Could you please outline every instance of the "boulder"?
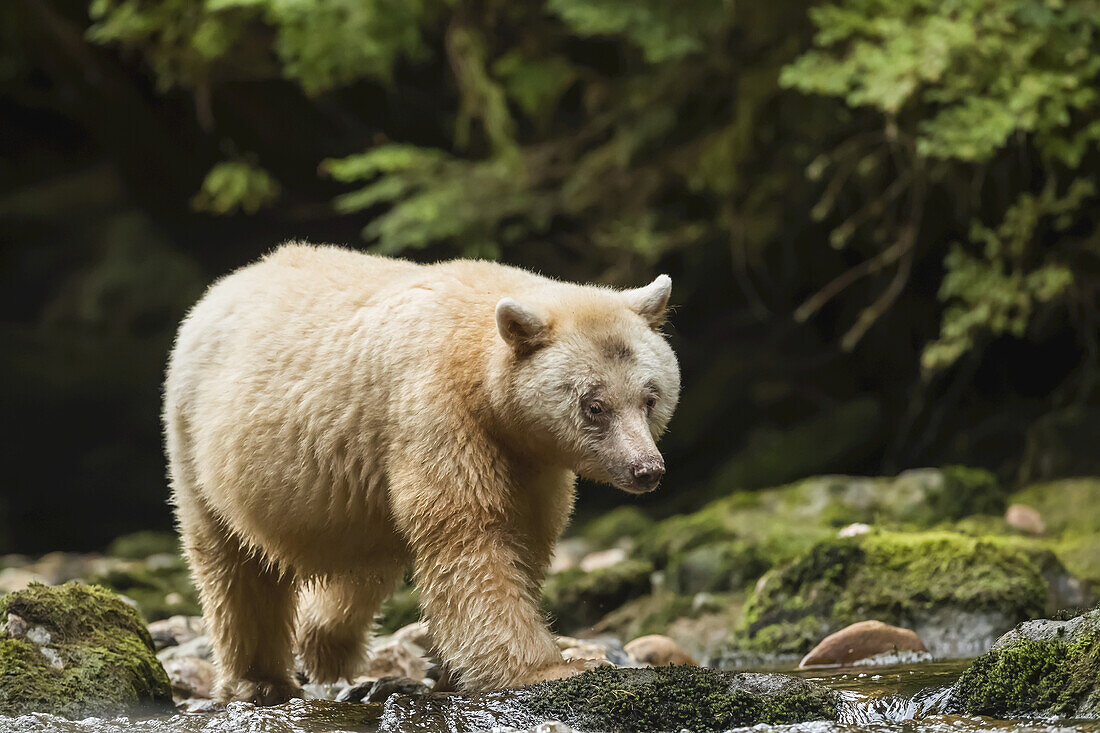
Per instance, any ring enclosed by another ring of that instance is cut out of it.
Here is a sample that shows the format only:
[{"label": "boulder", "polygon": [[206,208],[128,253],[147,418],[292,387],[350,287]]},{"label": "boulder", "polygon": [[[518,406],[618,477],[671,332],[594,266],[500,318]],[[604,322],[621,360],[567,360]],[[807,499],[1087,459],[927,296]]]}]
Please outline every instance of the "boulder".
[{"label": "boulder", "polygon": [[841,666],[879,655],[901,652],[927,652],[925,645],[917,634],[911,630],[883,623],[876,620],[868,620],[855,623],[829,635],[814,647],[800,662],[800,668],[827,666]]},{"label": "boulder", "polygon": [[1100,607],[1067,620],[1037,620],[1023,623],[1001,637],[990,651],[978,658],[953,686],[948,707],[955,711],[1004,718],[1013,716],[1046,717],[1100,718]]},{"label": "boulder", "polygon": [[872,618],[914,630],[936,657],[971,657],[986,651],[1000,635],[1022,620],[1041,616],[1053,587],[1047,578],[1066,573],[1052,553],[1040,545],[1017,538],[982,538],[941,531],[909,533],[875,533],[820,542],[796,560],[765,576],[747,605],[732,647],[748,652],[775,654],[805,654],[824,636],[857,621]]},{"label": "boulder", "polygon": [[107,589],[71,582],[54,588],[39,584],[0,597],[0,618],[7,622],[0,636],[0,714],[9,716],[35,712],[51,713],[74,718],[116,715],[140,709],[154,709],[171,706],[172,690],[167,674],[156,657],[152,639],[136,611]]},{"label": "boulder", "polygon": [[697,665],[697,662],[672,639],[667,636],[654,634],[640,637],[626,644],[624,648],[629,655],[639,662],[656,667],[672,665]]},{"label": "boulder", "polygon": [[788,724],[819,720],[837,720],[838,695],[812,682],[787,675],[771,674],[740,674],[688,666],[641,669],[623,669],[606,666],[566,679],[549,681],[521,689],[478,694],[448,695],[394,695],[386,701],[379,729],[382,733],[426,733],[443,730],[459,733],[505,727],[528,729],[548,720],[557,720],[578,731],[718,731],[740,726]]}]

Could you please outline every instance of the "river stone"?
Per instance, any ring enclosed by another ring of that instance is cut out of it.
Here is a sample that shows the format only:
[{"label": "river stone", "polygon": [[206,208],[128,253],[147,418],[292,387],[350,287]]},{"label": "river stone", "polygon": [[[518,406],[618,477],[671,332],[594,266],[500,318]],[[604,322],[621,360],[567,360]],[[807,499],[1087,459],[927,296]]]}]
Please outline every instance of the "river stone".
[{"label": "river stone", "polygon": [[203,659],[195,657],[171,659],[163,664],[172,686],[174,696],[183,699],[195,698],[200,699],[211,699],[216,676],[216,669],[212,663]]},{"label": "river stone", "polygon": [[928,652],[918,635],[911,630],[889,625],[876,620],[868,620],[852,624],[826,637],[800,661],[800,668],[823,666],[841,666],[879,655],[900,652]]},{"label": "river stone", "polygon": [[989,652],[976,659],[951,690],[949,708],[962,712],[1003,718],[1012,716],[1047,717],[1100,718],[1100,607],[1068,620],[1041,619],[1022,623],[1001,637]]},{"label": "river stone", "polygon": [[626,644],[624,648],[628,654],[639,662],[656,667],[671,665],[697,665],[697,662],[672,639],[668,636],[653,634],[640,637]]},{"label": "river stone", "polygon": [[175,615],[168,618],[152,622],[147,626],[158,651],[168,647],[177,646],[188,642],[206,633],[206,627],[204,619],[200,616]]},{"label": "river stone", "polygon": [[498,728],[531,728],[547,720],[558,720],[579,731],[679,731],[685,728],[695,732],[724,730],[740,726],[799,723],[814,720],[835,720],[837,716],[837,694],[811,682],[787,675],[724,672],[700,667],[680,666],[645,669],[622,669],[606,666],[567,679],[548,681],[522,689],[474,694],[393,695],[386,702],[380,726],[380,733],[432,733],[443,730],[461,733]]},{"label": "river stone", "polygon": [[1037,536],[1045,534],[1046,530],[1045,524],[1040,513],[1033,507],[1019,503],[1013,503],[1006,509],[1004,518],[1007,525],[1024,533]]},{"label": "river stone", "polygon": [[[157,709],[172,705],[170,680],[155,655],[152,639],[136,611],[107,589],[72,582],[55,588],[38,584],[0,597],[0,619],[20,618],[24,623],[8,623],[6,629],[25,629],[24,635],[0,634],[0,715],[19,715],[33,712],[50,713],[75,718],[116,715],[139,709]],[[38,629],[32,640],[27,633]]]}]

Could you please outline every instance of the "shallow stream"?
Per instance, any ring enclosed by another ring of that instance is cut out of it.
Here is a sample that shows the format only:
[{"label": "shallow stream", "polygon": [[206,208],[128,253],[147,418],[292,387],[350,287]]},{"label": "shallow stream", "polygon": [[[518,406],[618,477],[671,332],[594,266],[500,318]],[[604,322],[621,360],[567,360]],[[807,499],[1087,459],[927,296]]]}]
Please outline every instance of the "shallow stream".
[{"label": "shallow stream", "polygon": [[[980,717],[944,715],[939,712],[948,687],[969,664],[965,662],[932,662],[884,667],[864,667],[796,673],[840,691],[843,702],[840,721],[780,726],[759,726],[733,730],[757,733],[906,733],[929,730],[933,733],[963,733],[971,731],[1021,731],[1037,733],[1073,732],[1100,733],[1100,721],[1057,721],[1027,720],[1003,721]],[[295,700],[280,706],[261,708],[238,702],[216,713],[186,713],[148,718],[88,719],[77,722],[42,714],[0,719],[0,732],[14,733],[375,733],[381,713],[380,705]]]}]

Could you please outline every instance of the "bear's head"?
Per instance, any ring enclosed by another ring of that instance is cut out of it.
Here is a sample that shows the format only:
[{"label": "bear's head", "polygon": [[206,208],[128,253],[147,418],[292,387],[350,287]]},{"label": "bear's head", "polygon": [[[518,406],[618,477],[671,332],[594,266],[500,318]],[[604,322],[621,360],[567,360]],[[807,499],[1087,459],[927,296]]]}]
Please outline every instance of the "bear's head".
[{"label": "bear's head", "polygon": [[656,489],[666,469],[655,442],[665,429],[679,400],[680,378],[676,357],[659,329],[665,320],[672,280],[663,274],[646,287],[624,291],[556,283],[548,291],[503,298],[497,304],[495,313],[503,357],[497,376],[494,401],[517,438],[588,479],[608,483],[629,493],[644,493]]}]

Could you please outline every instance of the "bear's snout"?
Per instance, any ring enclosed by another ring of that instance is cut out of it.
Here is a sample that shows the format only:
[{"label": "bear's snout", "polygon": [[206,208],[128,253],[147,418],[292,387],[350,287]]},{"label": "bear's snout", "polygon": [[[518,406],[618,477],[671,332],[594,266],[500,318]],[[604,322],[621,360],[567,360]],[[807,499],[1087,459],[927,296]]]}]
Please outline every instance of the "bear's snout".
[{"label": "bear's snout", "polygon": [[631,473],[637,488],[643,491],[651,491],[656,488],[665,473],[665,467],[663,459],[659,455],[647,457],[631,464]]}]

